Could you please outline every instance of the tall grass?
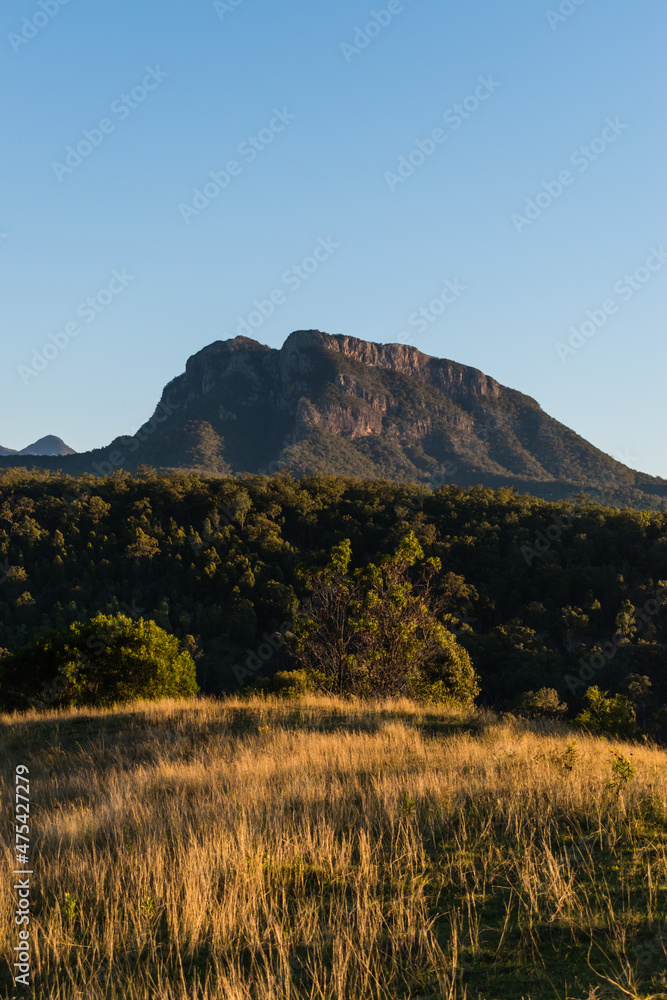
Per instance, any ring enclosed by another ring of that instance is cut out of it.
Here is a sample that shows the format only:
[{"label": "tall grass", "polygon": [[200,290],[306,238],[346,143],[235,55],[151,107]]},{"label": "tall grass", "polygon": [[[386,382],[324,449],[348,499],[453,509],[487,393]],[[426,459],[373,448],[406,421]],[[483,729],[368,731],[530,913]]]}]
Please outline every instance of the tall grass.
[{"label": "tall grass", "polygon": [[[374,1000],[631,997],[667,997],[666,904],[667,872],[667,754],[649,745],[624,745],[570,733],[564,726],[532,726],[487,715],[390,702],[370,706],[327,698],[287,702],[260,699],[146,704],[106,712],[72,711],[1,718],[3,792],[12,794],[14,765],[29,764],[33,807],[33,995],[41,1000],[148,1000]],[[0,886],[3,955],[17,943],[11,877]],[[633,762],[635,777],[614,784],[612,747]],[[14,868],[12,827],[3,845],[6,873]],[[7,964],[0,996],[14,996]]]}]

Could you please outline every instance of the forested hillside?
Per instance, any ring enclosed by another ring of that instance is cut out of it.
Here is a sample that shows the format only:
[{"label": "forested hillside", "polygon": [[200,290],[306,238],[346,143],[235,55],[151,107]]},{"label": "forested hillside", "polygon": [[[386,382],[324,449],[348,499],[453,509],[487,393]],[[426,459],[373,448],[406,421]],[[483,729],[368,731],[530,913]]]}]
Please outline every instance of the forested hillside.
[{"label": "forested hillside", "polygon": [[13,652],[35,634],[89,619],[100,611],[154,620],[196,655],[199,682],[206,692],[230,690],[291,666],[282,638],[305,590],[300,566],[324,566],[334,545],[350,538],[354,565],[361,566],[392,549],[413,529],[427,556],[441,559],[438,587],[448,609],[450,626],[470,653],[482,683],[482,703],[510,707],[522,692],[552,686],[576,710],[589,684],[614,692],[626,692],[629,674],[651,679],[650,711],[667,702],[667,514],[605,508],[583,496],[574,502],[554,504],[506,489],[444,487],[433,493],[421,487],[331,477],[294,479],[287,476],[203,479],[194,474],[118,473],[106,478],[73,478],[14,469],[0,476],[0,648]]}]

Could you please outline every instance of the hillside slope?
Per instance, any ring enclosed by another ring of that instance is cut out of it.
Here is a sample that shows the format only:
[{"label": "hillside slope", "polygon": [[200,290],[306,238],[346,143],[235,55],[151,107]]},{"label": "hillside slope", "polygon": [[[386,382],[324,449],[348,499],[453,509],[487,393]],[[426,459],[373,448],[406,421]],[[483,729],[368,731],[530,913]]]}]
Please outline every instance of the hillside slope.
[{"label": "hillside slope", "polygon": [[[32,905],[39,916],[40,943],[31,960],[37,996],[45,1000],[124,998],[128,1000],[256,1000],[343,1000],[442,1000],[537,1000],[665,996],[667,946],[662,895],[667,754],[650,745],[613,743],[614,752],[633,765],[633,777],[618,794],[613,787],[615,759],[607,742],[555,725],[526,726],[506,718],[402,702],[371,705],[331,699],[294,702],[259,699],[129,705],[107,713],[93,710],[0,719],[3,781],[13,787],[17,747],[29,771],[32,806],[38,815],[40,876],[31,883]],[[16,898],[11,879],[3,880],[0,930],[7,945],[0,969],[0,996],[14,997],[9,963],[18,930],[12,921]]]},{"label": "hillside slope", "polygon": [[39,456],[57,456],[76,455],[75,450],[71,448],[59,437],[52,435],[48,435],[41,438],[35,442],[20,450],[11,449],[0,446],[0,456],[17,456],[15,457],[28,456],[32,457]]},{"label": "hillside slope", "polygon": [[76,455],[75,450],[71,448],[59,437],[52,435],[47,435],[18,452],[19,455],[26,456],[57,456]]}]

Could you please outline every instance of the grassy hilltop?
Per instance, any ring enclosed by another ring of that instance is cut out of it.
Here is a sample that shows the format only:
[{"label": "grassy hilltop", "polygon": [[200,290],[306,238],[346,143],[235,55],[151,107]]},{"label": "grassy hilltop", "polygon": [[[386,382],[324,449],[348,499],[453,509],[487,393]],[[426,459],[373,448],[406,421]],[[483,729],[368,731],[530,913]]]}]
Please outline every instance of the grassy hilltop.
[{"label": "grassy hilltop", "polygon": [[[136,704],[118,709],[3,716],[0,722],[3,792],[12,787],[15,765],[28,764],[32,793],[36,993],[40,1000],[149,1000],[490,1000],[667,998],[667,753],[648,744],[623,744],[583,735],[560,724],[530,723],[473,711],[418,706],[405,700],[371,704],[331,699],[281,700],[258,697]],[[15,943],[10,880],[1,882],[3,956]],[[13,997],[8,965],[0,973],[0,997]],[[5,871],[14,867],[12,840],[5,841]]]}]

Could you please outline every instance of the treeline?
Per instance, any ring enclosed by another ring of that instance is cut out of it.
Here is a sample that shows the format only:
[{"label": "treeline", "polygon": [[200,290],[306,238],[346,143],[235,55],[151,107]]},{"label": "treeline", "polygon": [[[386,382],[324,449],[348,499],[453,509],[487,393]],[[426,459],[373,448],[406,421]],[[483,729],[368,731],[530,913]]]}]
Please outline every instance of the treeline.
[{"label": "treeline", "polygon": [[283,640],[306,593],[308,572],[326,565],[333,548],[349,538],[353,567],[362,568],[393,552],[412,530],[428,559],[440,560],[435,589],[448,626],[469,654],[481,681],[481,702],[503,708],[513,706],[524,692],[553,687],[575,712],[581,709],[588,686],[625,694],[631,686],[646,693],[637,713],[654,719],[667,700],[667,513],[607,508],[582,495],[574,502],[551,503],[508,489],[443,487],[433,493],[422,487],[331,477],[293,479],[287,476],[228,478],[140,470],[136,476],[120,471],[103,479],[10,469],[0,475],[0,646],[5,653],[17,650],[37,634],[87,621],[100,613],[150,619],[178,638],[196,659],[199,685],[207,692],[229,691],[295,665]]}]

